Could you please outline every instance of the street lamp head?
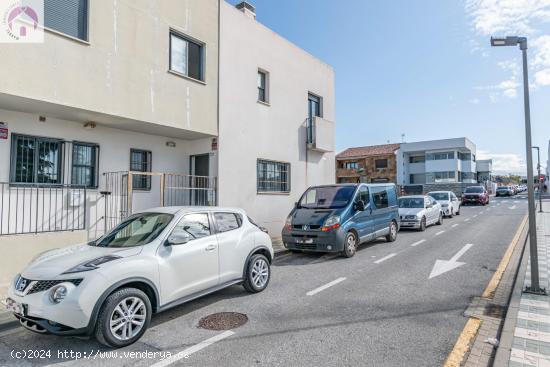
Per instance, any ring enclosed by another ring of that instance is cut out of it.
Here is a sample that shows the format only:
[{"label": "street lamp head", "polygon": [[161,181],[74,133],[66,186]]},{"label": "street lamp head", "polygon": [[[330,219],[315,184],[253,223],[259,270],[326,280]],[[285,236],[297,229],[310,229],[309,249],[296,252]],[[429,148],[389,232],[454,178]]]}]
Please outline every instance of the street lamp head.
[{"label": "street lamp head", "polygon": [[491,37],[491,46],[495,47],[502,46],[513,46],[520,45],[521,50],[522,49],[527,48],[526,43],[527,45],[527,39],[524,37],[513,36],[510,36],[506,37]]}]

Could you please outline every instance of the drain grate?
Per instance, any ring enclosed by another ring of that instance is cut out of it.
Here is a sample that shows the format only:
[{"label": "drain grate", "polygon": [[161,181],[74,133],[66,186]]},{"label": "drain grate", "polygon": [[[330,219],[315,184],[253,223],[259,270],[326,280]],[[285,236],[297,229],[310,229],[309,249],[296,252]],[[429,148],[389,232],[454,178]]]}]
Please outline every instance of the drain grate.
[{"label": "drain grate", "polygon": [[485,315],[494,318],[503,319],[505,316],[507,309],[507,307],[494,304],[489,304],[485,307],[484,314]]},{"label": "drain grate", "polygon": [[209,315],[199,320],[199,327],[204,329],[217,331],[234,329],[243,325],[248,321],[247,315],[241,313],[233,312],[222,312]]}]

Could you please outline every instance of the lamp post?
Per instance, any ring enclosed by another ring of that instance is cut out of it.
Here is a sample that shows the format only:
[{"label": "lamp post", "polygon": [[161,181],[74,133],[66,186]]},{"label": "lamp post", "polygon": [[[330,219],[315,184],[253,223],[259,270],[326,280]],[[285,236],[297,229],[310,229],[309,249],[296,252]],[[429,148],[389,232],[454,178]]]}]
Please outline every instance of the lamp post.
[{"label": "lamp post", "polygon": [[504,38],[497,38],[491,37],[491,46],[497,47],[502,46],[515,46],[519,45],[519,49],[522,51],[523,67],[524,102],[526,147],[527,171],[528,204],[529,224],[530,254],[531,279],[531,287],[526,287],[525,292],[539,294],[546,294],[545,289],[540,289],[538,263],[535,203],[534,197],[532,148],[531,137],[530,109],[529,102],[528,75],[527,52],[527,37],[509,36]]},{"label": "lamp post", "polygon": [[539,206],[539,212],[543,213],[542,208],[542,189],[541,174],[540,155],[540,147],[536,146],[531,147],[538,150],[537,151],[538,162],[537,166],[538,176],[538,186]]}]

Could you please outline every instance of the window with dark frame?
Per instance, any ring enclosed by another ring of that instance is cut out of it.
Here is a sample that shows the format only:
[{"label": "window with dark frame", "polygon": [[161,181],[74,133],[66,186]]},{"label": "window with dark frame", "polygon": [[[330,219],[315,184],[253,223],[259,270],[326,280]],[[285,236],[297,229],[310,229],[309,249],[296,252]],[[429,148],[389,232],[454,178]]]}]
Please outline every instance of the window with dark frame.
[{"label": "window with dark frame", "polygon": [[322,98],[311,93],[308,93],[308,111],[307,132],[307,143],[310,144],[314,143],[314,121],[313,121],[315,117],[322,117]]},{"label": "window with dark frame", "polygon": [[72,157],[71,184],[74,185],[84,186],[88,188],[98,188],[98,178],[99,146],[96,144],[73,142]]},{"label": "window with dark frame", "polygon": [[239,215],[235,213],[225,212],[215,212],[214,217],[216,222],[216,226],[219,233],[230,231],[236,229],[240,227],[242,223],[242,219]]},{"label": "window with dark frame", "polygon": [[384,169],[388,167],[388,160],[386,159],[376,159],[375,161],[375,165],[376,169]]},{"label": "window with dark frame", "polygon": [[290,163],[288,163],[258,159],[257,164],[257,191],[260,193],[290,193]]},{"label": "window with dark frame", "polygon": [[196,42],[174,31],[170,31],[170,54],[169,66],[170,70],[197,80],[204,81],[203,61],[204,53],[203,51],[204,45]]},{"label": "window with dark frame", "polygon": [[[130,154],[130,171],[139,172],[151,172],[152,166],[152,154],[150,151],[135,149],[131,149]],[[132,181],[132,185],[133,189],[138,190],[151,190],[151,175],[141,175],[137,174],[133,176]]]},{"label": "window with dark frame", "polygon": [[344,164],[344,168],[347,169],[358,169],[359,167],[359,163],[357,162],[345,162]]},{"label": "window with dark frame", "polygon": [[88,40],[88,0],[44,0],[44,23],[45,27],[78,39],[86,41]]},{"label": "window with dark frame", "polygon": [[267,73],[260,70],[258,70],[257,82],[258,92],[258,101],[262,102],[267,103],[268,99],[267,94]]},{"label": "window with dark frame", "polygon": [[11,153],[10,178],[10,183],[31,184],[62,184],[62,151],[63,141],[50,138],[12,134]]}]

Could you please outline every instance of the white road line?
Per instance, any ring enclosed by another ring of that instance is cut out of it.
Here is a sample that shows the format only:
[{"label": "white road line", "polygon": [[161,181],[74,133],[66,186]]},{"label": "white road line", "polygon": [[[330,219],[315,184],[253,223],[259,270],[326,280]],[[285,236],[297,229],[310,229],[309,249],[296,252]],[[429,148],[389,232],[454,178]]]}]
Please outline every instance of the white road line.
[{"label": "white road line", "polygon": [[393,257],[397,255],[396,253],[391,253],[393,254],[390,254],[374,262],[374,263],[378,264]]},{"label": "white road line", "polygon": [[151,367],[164,367],[174,363],[182,359],[187,358],[192,354],[201,350],[213,344],[234,334],[234,332],[229,330],[222,333],[201,342],[178,353],[171,356],[152,365]]},{"label": "white road line", "polygon": [[466,222],[470,220],[470,218],[466,218],[464,221]]},{"label": "white road line", "polygon": [[421,239],[423,240],[420,240],[410,245],[413,247],[414,247],[426,241],[426,239]]},{"label": "white road line", "polygon": [[479,215],[477,214],[476,214],[472,217],[475,218]]},{"label": "white road line", "polygon": [[438,232],[434,235],[437,236],[438,236],[444,233],[446,231],[443,230]]},{"label": "white road line", "polygon": [[459,223],[456,223],[452,225],[452,229],[453,228],[459,225]]},{"label": "white road line", "polygon": [[514,206],[510,206],[509,209],[512,210],[516,209],[516,205],[512,205]]},{"label": "white road line", "polygon": [[342,277],[335,280],[324,285],[306,293],[307,296],[311,296],[316,294],[324,290],[341,282],[347,279],[344,277]]}]

